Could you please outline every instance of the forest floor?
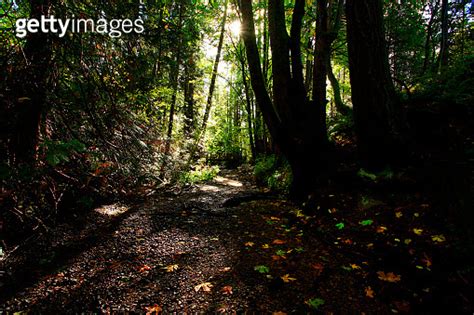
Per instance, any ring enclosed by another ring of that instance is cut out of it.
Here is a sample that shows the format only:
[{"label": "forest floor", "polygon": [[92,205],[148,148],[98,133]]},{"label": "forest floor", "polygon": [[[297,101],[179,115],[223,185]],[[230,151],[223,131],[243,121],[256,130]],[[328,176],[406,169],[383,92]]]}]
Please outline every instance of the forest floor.
[{"label": "forest floor", "polygon": [[314,215],[306,215],[296,206],[278,197],[260,198],[262,191],[252,183],[251,169],[243,167],[233,171],[224,171],[212,181],[191,186],[178,192],[150,193],[145,201],[129,205],[120,203],[105,205],[86,215],[59,224],[47,234],[40,235],[2,260],[0,266],[5,271],[1,279],[0,310],[55,314],[92,312],[105,313],[120,311],[145,312],[197,312],[222,313],[247,311],[270,313],[314,312],[335,313],[406,313],[472,312],[472,271],[467,272],[450,256],[457,251],[457,240],[444,229],[428,220],[431,205],[419,195],[400,192],[376,194],[366,187],[330,192],[324,197],[324,203]]}]

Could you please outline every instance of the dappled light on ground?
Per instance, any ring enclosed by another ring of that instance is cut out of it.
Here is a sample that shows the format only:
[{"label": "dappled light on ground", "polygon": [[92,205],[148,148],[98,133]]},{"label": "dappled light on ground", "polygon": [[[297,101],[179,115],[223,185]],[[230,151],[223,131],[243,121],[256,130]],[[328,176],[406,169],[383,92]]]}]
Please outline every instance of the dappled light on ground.
[{"label": "dappled light on ground", "polygon": [[223,185],[225,185],[235,187],[241,187],[244,185],[239,181],[235,180],[220,176],[217,176],[214,180],[219,183]]},{"label": "dappled light on ground", "polygon": [[95,211],[103,215],[109,216],[112,217],[117,216],[123,214],[129,210],[129,207],[116,203],[114,204],[104,205],[100,207],[95,209]]},{"label": "dappled light on ground", "polygon": [[204,184],[206,185],[200,185],[199,188],[201,191],[206,192],[216,192],[220,191],[220,188],[216,186],[212,185]]}]

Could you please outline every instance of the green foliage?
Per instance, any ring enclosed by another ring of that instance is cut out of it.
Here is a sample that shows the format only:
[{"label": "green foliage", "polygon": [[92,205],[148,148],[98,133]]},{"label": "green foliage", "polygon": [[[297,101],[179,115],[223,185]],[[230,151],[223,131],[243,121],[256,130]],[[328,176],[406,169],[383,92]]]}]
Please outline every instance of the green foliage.
[{"label": "green foliage", "polygon": [[341,135],[343,136],[347,136],[352,134],[354,129],[354,123],[353,119],[352,114],[347,114],[349,115],[337,115],[333,117],[328,120],[328,135],[333,139],[334,139]]},{"label": "green foliage", "polygon": [[85,145],[76,139],[64,142],[62,141],[56,141],[46,140],[42,145],[46,153],[45,158],[48,163],[52,166],[56,166],[61,163],[70,161],[70,157],[74,154],[84,152],[86,148]]},{"label": "green foliage", "polygon": [[260,273],[268,273],[270,272],[270,268],[264,265],[258,265],[254,267],[254,270],[259,272]]},{"label": "green foliage", "polygon": [[258,184],[266,186],[275,191],[288,192],[291,182],[292,178],[291,174],[291,170],[288,163],[282,158],[275,155],[271,155],[267,156],[262,156],[258,158],[254,168],[254,175]]},{"label": "green foliage", "polygon": [[393,178],[394,177],[394,173],[393,172],[390,168],[386,168],[380,172],[374,173],[369,172],[362,168],[358,171],[357,175],[362,178],[365,179],[375,182],[382,180],[389,180]]},{"label": "green foliage", "polygon": [[211,180],[216,177],[220,170],[218,166],[198,165],[193,170],[186,172],[185,172],[181,175],[180,182],[184,184],[190,184],[198,182]]},{"label": "green foliage", "polygon": [[313,309],[319,309],[319,307],[325,304],[325,300],[320,298],[314,298],[310,299],[306,302],[309,307]]}]

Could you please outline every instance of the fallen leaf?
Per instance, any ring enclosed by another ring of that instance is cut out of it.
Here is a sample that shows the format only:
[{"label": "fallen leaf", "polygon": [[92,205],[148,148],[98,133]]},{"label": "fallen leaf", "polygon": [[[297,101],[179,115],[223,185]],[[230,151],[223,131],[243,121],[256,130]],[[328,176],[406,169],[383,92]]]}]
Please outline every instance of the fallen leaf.
[{"label": "fallen leaf", "polygon": [[247,242],[243,245],[250,247],[254,246],[254,242]]},{"label": "fallen leaf", "polygon": [[320,298],[314,298],[306,301],[305,302],[309,307],[314,309],[318,309],[320,306],[325,304],[325,300]]},{"label": "fallen leaf", "polygon": [[344,244],[350,245],[354,242],[353,241],[349,239],[346,239],[342,241]]},{"label": "fallen leaf", "polygon": [[387,227],[383,226],[379,226],[378,228],[377,226],[376,232],[379,233],[384,233],[387,229]]},{"label": "fallen leaf", "polygon": [[270,270],[270,268],[264,265],[258,265],[254,267],[254,270],[259,272],[260,273],[268,273]]},{"label": "fallen leaf", "polygon": [[320,275],[324,269],[324,266],[320,263],[314,263],[316,264],[312,264],[311,267],[317,271],[317,275]]},{"label": "fallen leaf", "polygon": [[278,256],[284,257],[286,253],[284,250],[278,249],[280,250],[278,250],[274,253]]},{"label": "fallen leaf", "polygon": [[421,260],[425,265],[425,266],[429,268],[430,267],[432,266],[432,262],[430,258],[425,254],[427,253],[424,253],[424,258],[421,259]]},{"label": "fallen leaf", "polygon": [[194,289],[197,293],[200,289],[201,290],[204,292],[210,292],[213,285],[209,282],[205,282],[200,284],[199,284],[194,287]]},{"label": "fallen leaf", "polygon": [[267,249],[271,247],[270,246],[269,244],[263,244],[262,247],[263,249]]},{"label": "fallen leaf", "polygon": [[224,267],[223,269],[222,267],[222,272],[227,272],[231,270],[231,267]]},{"label": "fallen leaf", "polygon": [[276,245],[281,245],[286,243],[286,241],[278,239],[275,239],[272,243]]},{"label": "fallen leaf", "polygon": [[397,309],[398,310],[402,312],[409,313],[410,311],[410,304],[406,301],[394,301],[393,303]]},{"label": "fallen leaf", "polygon": [[289,274],[286,274],[280,277],[285,283],[291,282],[289,281],[296,281],[297,279],[292,277],[291,278]]},{"label": "fallen leaf", "polygon": [[342,230],[345,226],[345,224],[341,222],[339,224],[338,222],[335,226],[340,230]]},{"label": "fallen leaf", "polygon": [[400,218],[404,215],[403,214],[401,211],[397,211],[395,214],[396,218]]},{"label": "fallen leaf", "polygon": [[392,272],[386,273],[382,271],[378,271],[377,274],[379,279],[384,281],[391,282],[393,283],[398,282],[401,280],[401,276],[399,275],[397,275]]},{"label": "fallen leaf", "polygon": [[158,314],[161,312],[162,312],[162,308],[156,304],[153,304],[155,305],[149,307],[145,307],[146,313],[146,315],[151,315],[155,313]]},{"label": "fallen leaf", "polygon": [[284,256],[272,255],[271,258],[272,256],[272,260],[277,261],[286,259],[286,256]]},{"label": "fallen leaf", "polygon": [[405,239],[404,242],[407,246],[408,245],[413,241],[410,239]]},{"label": "fallen leaf", "polygon": [[361,221],[358,223],[363,226],[367,226],[372,224],[373,222],[373,220],[369,219]]},{"label": "fallen leaf", "polygon": [[287,313],[280,311],[276,311],[278,312],[273,312],[272,315],[287,315]]},{"label": "fallen leaf", "polygon": [[416,235],[421,235],[423,233],[423,229],[414,228],[413,231]]},{"label": "fallen leaf", "polygon": [[434,235],[431,237],[433,242],[439,242],[437,243],[445,242],[446,240],[445,236],[441,234],[439,235]]},{"label": "fallen leaf", "polygon": [[361,269],[361,267],[359,265],[355,264],[350,264],[351,268],[355,270]]},{"label": "fallen leaf", "polygon": [[270,219],[275,221],[279,221],[280,219],[280,218],[272,216],[271,215]]},{"label": "fallen leaf", "polygon": [[233,294],[233,293],[232,289],[233,290],[232,286],[224,286],[221,290],[221,292],[225,295],[229,295]]},{"label": "fallen leaf", "polygon": [[152,269],[151,267],[147,265],[144,265],[140,267],[139,270],[140,273],[148,271]]},{"label": "fallen leaf", "polygon": [[180,267],[176,264],[171,264],[173,265],[170,265],[162,268],[164,269],[168,272],[172,272],[178,270],[179,268]]},{"label": "fallen leaf", "polygon": [[373,290],[369,285],[366,289],[365,287],[365,292],[366,296],[370,298],[374,298],[374,294],[375,294]]}]

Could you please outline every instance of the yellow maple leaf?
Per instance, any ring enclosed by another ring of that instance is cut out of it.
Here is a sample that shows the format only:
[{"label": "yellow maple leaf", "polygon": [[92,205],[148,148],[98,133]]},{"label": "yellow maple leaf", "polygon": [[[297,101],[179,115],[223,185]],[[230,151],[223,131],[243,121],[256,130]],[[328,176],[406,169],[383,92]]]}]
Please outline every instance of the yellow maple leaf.
[{"label": "yellow maple leaf", "polygon": [[440,234],[441,235],[434,235],[431,237],[433,242],[439,242],[439,243],[447,241],[446,240],[446,239],[444,235]]},{"label": "yellow maple leaf", "polygon": [[423,233],[423,229],[413,228],[413,232],[417,235],[421,235]]},{"label": "yellow maple leaf", "polygon": [[285,283],[291,282],[289,281],[296,281],[297,279],[292,277],[291,278],[289,274],[286,274],[280,277]]},{"label": "yellow maple leaf", "polygon": [[200,284],[199,284],[194,287],[194,289],[197,293],[200,289],[201,290],[204,292],[210,292],[213,285],[209,282],[205,282]]},{"label": "yellow maple leaf", "polygon": [[379,279],[385,281],[395,283],[393,282],[397,282],[401,280],[401,276],[399,275],[397,275],[392,272],[390,272],[386,273],[382,271],[378,271],[377,274]]},{"label": "yellow maple leaf", "polygon": [[356,264],[350,264],[351,268],[355,270],[360,269],[362,268],[358,265]]},{"label": "yellow maple leaf", "polygon": [[179,270],[179,266],[177,264],[173,264],[168,266],[167,266],[162,269],[164,269],[168,272],[172,272],[177,270],[178,268]]},{"label": "yellow maple leaf", "polygon": [[365,292],[366,296],[370,298],[374,298],[374,294],[375,294],[373,290],[369,285],[366,289],[365,287]]}]

